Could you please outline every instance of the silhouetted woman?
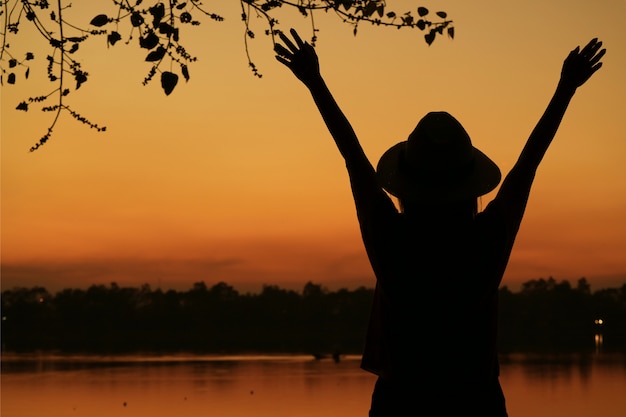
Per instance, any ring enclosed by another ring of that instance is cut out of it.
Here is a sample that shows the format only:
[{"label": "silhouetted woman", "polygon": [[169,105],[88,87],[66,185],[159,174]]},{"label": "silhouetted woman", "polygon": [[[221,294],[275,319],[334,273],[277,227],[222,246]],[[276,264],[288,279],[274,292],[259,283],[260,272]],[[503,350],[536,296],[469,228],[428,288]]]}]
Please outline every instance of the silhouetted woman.
[{"label": "silhouetted woman", "polygon": [[[496,196],[481,213],[477,213],[477,198],[496,188],[501,177],[498,167],[484,154],[472,146],[469,136],[457,120],[445,112],[428,113],[406,140],[395,145],[383,154],[375,170],[367,158],[350,124],[332,96],[321,75],[315,49],[292,30],[293,41],[281,34],[284,45],[276,45],[277,59],[291,70],[309,90],[346,163],[364,245],[377,280],[371,317],[361,367],[377,375],[369,416],[506,416],[505,400],[500,386],[497,350],[497,293],[524,211],[536,170],[554,136],[573,95],[601,66],[600,60],[605,52],[596,38],[581,50],[577,46],[565,60],[556,92],[523,149],[516,163],[504,180]],[[398,198],[401,207],[399,211],[386,192]]]}]

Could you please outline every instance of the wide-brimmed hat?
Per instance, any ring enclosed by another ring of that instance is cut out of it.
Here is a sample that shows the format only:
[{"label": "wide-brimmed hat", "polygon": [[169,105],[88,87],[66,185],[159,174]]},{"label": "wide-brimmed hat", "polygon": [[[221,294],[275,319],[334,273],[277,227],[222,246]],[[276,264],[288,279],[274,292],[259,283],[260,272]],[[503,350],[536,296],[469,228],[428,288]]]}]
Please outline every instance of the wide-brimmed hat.
[{"label": "wide-brimmed hat", "polygon": [[391,194],[401,199],[448,201],[458,201],[477,197],[492,191],[500,182],[501,172],[495,163],[483,153],[472,145],[470,137],[460,123],[452,116],[446,112],[432,112],[423,117],[407,140],[394,145],[382,155],[377,167],[377,173],[381,186]]}]

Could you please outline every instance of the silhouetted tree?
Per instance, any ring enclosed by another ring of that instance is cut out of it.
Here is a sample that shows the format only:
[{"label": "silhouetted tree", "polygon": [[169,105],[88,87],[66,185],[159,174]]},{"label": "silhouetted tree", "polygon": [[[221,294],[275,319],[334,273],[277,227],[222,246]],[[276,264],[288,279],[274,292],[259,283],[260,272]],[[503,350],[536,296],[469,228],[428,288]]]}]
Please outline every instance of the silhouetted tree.
[{"label": "silhouetted tree", "polygon": [[209,292],[213,298],[217,299],[221,301],[231,301],[236,299],[239,295],[238,291],[236,291],[233,287],[229,285],[224,282],[219,282],[212,287]]},{"label": "silhouetted tree", "polygon": [[574,289],[568,281],[557,282],[553,277],[546,279],[533,280],[523,283],[521,291],[517,294],[511,293],[506,287],[500,288],[500,341],[504,351],[512,349],[549,349],[592,348],[594,344],[594,335],[599,330],[595,320],[600,320],[604,323],[608,322],[612,324],[608,326],[603,325],[603,331],[609,335],[610,345],[621,346],[626,340],[626,326],[620,329],[616,323],[626,324],[626,302],[621,307],[618,300],[623,296],[624,289],[606,289],[591,293],[590,287],[585,278],[580,279]]},{"label": "silhouetted tree", "polygon": [[591,288],[589,284],[586,279],[585,277],[581,278],[577,281],[577,288],[576,288],[579,293],[586,295],[590,295],[591,293]]},{"label": "silhouetted tree", "polygon": [[[64,111],[80,122],[98,131],[105,131],[106,127],[92,122],[69,106],[65,98],[71,93],[70,83],[77,91],[89,78],[89,74],[77,57],[79,49],[92,37],[106,37],[108,46],[132,42],[140,46],[140,53],[151,66],[143,81],[145,86],[158,75],[162,89],[168,95],[175,89],[181,75],[187,82],[190,78],[190,65],[198,59],[184,47],[182,39],[186,34],[185,29],[207,21],[220,22],[226,20],[220,14],[209,11],[206,7],[220,7],[218,2],[212,2],[207,6],[199,0],[110,0],[115,13],[95,13],[89,22],[78,22],[69,17],[71,2],[67,0],[6,0],[0,2],[3,18],[2,45],[0,51],[0,83],[16,84],[18,69],[22,71],[26,80],[29,76],[31,63],[36,57],[32,51],[13,51],[10,47],[11,38],[18,35],[24,24],[33,25],[50,52],[42,64],[46,66],[48,79],[56,86],[51,92],[28,98],[17,105],[17,110],[28,111],[31,105],[40,105],[42,110],[53,113],[54,117],[46,133],[30,150],[35,150],[48,141],[60,115]],[[361,23],[400,28],[417,28],[425,32],[424,39],[429,46],[444,30],[451,39],[455,36],[452,22],[443,11],[436,12],[436,22],[429,18],[429,10],[419,6],[415,17],[411,11],[400,13],[390,10],[384,0],[239,0],[244,34],[244,46],[250,68],[255,76],[262,77],[251,58],[247,40],[256,37],[257,30],[253,26],[251,18],[261,18],[265,25],[262,32],[273,40],[279,31],[278,10],[282,8],[294,9],[310,20],[312,29],[311,43],[315,43],[318,31],[314,18],[318,12],[336,13],[340,21],[351,26],[355,36]],[[48,105],[54,96],[56,102]]]},{"label": "silhouetted tree", "polygon": [[310,298],[318,298],[322,296],[328,292],[328,290],[320,285],[314,283],[309,281],[305,285],[303,289],[303,296],[305,299]]},{"label": "silhouetted tree", "polygon": [[2,344],[4,349],[7,335],[10,335],[12,345],[17,349],[26,348],[34,344],[40,344],[48,334],[53,318],[51,314],[51,305],[52,297],[44,287],[34,287],[32,288],[17,288],[10,290],[2,291]]},{"label": "silhouetted tree", "polygon": [[[352,291],[345,289],[331,291],[320,285],[308,281],[301,293],[266,284],[258,294],[241,294],[228,284],[221,282],[209,287],[202,281],[196,283],[187,291],[152,289],[147,284],[138,288],[121,287],[115,283],[108,285],[93,285],[86,289],[64,289],[53,296],[43,287],[9,289],[2,292],[2,351],[16,351],[50,349],[69,351],[106,352],[136,351],[265,352],[317,353],[328,356],[332,353],[360,353],[365,335],[374,289],[362,287]],[[624,350],[626,346],[626,284],[619,288],[602,289],[592,293],[585,279],[579,280],[576,287],[550,278],[527,281],[516,294],[504,286],[499,290],[500,308],[500,343],[502,352],[537,350],[594,350],[594,334],[602,333],[606,349]]]}]

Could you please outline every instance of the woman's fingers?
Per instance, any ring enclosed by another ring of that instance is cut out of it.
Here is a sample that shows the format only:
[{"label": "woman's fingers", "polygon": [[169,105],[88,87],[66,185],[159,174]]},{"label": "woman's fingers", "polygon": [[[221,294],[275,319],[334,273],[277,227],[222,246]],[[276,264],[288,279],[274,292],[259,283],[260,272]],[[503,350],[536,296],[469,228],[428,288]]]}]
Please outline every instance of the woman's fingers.
[{"label": "woman's fingers", "polygon": [[300,49],[294,45],[291,41],[285,34],[281,32],[279,35],[281,39],[290,50],[294,53],[298,51]]},{"label": "woman's fingers", "polygon": [[601,58],[605,55],[606,51],[606,49],[602,49],[594,56],[593,57],[589,62],[592,66],[599,62]]},{"label": "woman's fingers", "polygon": [[290,67],[291,64],[292,63],[281,56],[278,55],[274,57],[283,64],[288,67]]},{"label": "woman's fingers", "polygon": [[597,42],[591,49],[588,56],[591,57],[592,57],[597,54],[600,49],[602,45],[602,42]]},{"label": "woman's fingers", "polygon": [[292,53],[283,46],[280,44],[276,44],[274,48],[275,51],[279,56],[287,58],[291,58],[292,54]]},{"label": "woman's fingers", "polygon": [[[593,49],[597,47],[598,43],[598,39],[597,38],[594,38],[581,50],[580,54],[583,56],[588,55],[592,50]],[[601,46],[601,41],[600,44]]]},{"label": "woman's fingers", "polygon": [[296,42],[296,43],[300,49],[304,46],[304,42],[302,40],[299,36],[295,29],[290,29],[290,32]]},{"label": "woman's fingers", "polygon": [[596,38],[593,38],[582,50],[578,47],[570,53],[570,59],[575,59],[581,65],[587,65],[595,71],[601,67],[600,61],[605,54],[607,49],[600,49],[603,43]]},{"label": "woman's fingers", "polygon": [[602,64],[600,61],[605,54],[607,49],[600,49],[602,45],[602,42],[599,42],[596,37],[586,45],[581,52],[580,55],[587,63],[591,72],[589,73],[592,74],[601,68]]},{"label": "woman's fingers", "polygon": [[287,47],[293,54],[304,48],[306,44],[300,37],[294,28],[289,30],[295,41],[295,45],[284,33],[280,32],[279,35],[280,38]]}]

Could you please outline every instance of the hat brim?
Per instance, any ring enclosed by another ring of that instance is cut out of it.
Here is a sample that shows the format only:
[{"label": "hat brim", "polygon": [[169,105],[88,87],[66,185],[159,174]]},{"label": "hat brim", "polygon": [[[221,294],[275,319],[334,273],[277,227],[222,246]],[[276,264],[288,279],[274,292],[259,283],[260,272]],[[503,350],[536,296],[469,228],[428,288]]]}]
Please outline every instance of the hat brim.
[{"label": "hat brim", "polygon": [[400,159],[406,148],[407,140],[393,146],[383,154],[377,166],[377,175],[381,186],[392,195],[401,199],[421,200],[426,199],[447,202],[466,200],[472,198],[476,198],[489,192],[496,188],[501,179],[501,172],[497,165],[481,151],[472,146],[473,156],[473,166],[467,173],[454,181],[444,184],[435,184],[431,182],[403,174],[399,168]]}]

